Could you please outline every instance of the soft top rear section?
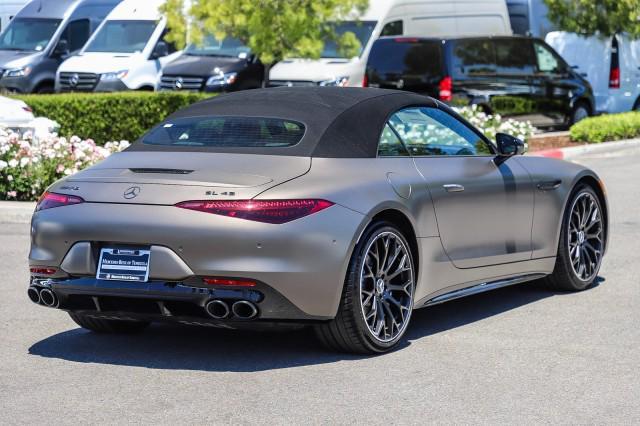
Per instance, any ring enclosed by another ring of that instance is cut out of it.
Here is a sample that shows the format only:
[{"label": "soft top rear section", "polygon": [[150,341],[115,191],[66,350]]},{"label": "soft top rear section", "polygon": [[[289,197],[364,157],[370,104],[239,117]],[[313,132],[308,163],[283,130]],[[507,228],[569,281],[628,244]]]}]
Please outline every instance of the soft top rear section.
[{"label": "soft top rear section", "polygon": [[134,152],[203,152],[334,158],[375,158],[380,134],[387,118],[400,108],[417,105],[436,106],[430,98],[407,92],[367,88],[300,87],[251,90],[233,93],[200,102],[175,113],[153,130],[172,124],[176,120],[197,117],[256,117],[281,119],[301,123],[304,127],[304,136],[296,144],[284,146],[199,146],[145,143],[145,137],[133,144],[127,151]]}]

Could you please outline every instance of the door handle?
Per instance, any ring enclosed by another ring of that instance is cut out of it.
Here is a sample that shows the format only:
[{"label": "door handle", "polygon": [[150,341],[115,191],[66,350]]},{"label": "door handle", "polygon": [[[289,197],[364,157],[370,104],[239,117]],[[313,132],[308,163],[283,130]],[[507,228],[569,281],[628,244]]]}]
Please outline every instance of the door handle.
[{"label": "door handle", "polygon": [[553,181],[549,181],[541,182],[537,184],[537,188],[542,191],[554,190],[560,187],[560,186],[562,182],[561,180],[555,180]]},{"label": "door handle", "polygon": [[465,190],[464,186],[457,184],[444,184],[443,187],[447,192],[461,192]]}]

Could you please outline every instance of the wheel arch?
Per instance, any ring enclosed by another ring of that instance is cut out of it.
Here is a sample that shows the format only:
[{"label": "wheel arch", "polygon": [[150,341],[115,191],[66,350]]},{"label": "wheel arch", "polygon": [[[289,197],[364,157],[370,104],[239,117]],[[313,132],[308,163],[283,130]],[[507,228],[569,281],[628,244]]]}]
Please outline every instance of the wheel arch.
[{"label": "wheel arch", "polygon": [[[571,196],[580,185],[587,185],[596,193],[602,209],[602,213],[605,231],[605,254],[608,247],[609,239],[609,208],[604,185],[601,179],[592,174],[585,174],[577,179],[572,188]],[[572,197],[568,198],[567,203],[569,202]]]}]

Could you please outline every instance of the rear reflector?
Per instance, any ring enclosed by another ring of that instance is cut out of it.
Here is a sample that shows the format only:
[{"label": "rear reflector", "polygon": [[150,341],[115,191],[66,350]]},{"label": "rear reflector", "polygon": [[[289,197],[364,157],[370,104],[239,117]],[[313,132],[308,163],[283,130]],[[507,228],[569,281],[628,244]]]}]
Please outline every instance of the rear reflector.
[{"label": "rear reflector", "polygon": [[272,224],[282,224],[316,213],[335,204],[326,200],[306,199],[302,200],[250,200],[228,201],[223,200],[217,201],[187,201],[176,204],[176,207],[230,217]]},{"label": "rear reflector", "polygon": [[446,76],[440,81],[439,86],[439,99],[442,101],[447,101],[447,102],[452,100],[453,82],[452,78],[450,76]]},{"label": "rear reflector", "polygon": [[85,201],[81,198],[76,196],[53,193],[49,192],[45,192],[40,198],[37,203],[35,211],[38,211],[58,207],[82,203]]},{"label": "rear reflector", "polygon": [[208,285],[226,286],[245,287],[253,287],[257,285],[254,281],[246,280],[242,280],[223,278],[203,278],[203,282]]},{"label": "rear reflector", "polygon": [[43,267],[31,267],[29,271],[33,274],[40,275],[51,275],[55,274],[57,270],[55,268]]}]

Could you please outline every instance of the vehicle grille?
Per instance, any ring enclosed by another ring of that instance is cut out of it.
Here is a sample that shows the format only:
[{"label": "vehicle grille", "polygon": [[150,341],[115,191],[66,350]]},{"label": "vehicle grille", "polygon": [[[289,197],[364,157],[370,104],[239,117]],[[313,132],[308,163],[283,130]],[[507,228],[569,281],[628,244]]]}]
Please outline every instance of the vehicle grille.
[{"label": "vehicle grille", "polygon": [[313,81],[289,80],[270,80],[268,85],[271,87],[311,87],[316,86],[319,84]]},{"label": "vehicle grille", "polygon": [[62,72],[59,79],[60,91],[93,91],[97,84],[98,80],[98,74],[86,73]]},{"label": "vehicle grille", "polygon": [[205,80],[204,78],[198,77],[186,77],[175,75],[163,75],[161,79],[160,90],[172,90],[193,91],[197,91],[202,90]]}]

